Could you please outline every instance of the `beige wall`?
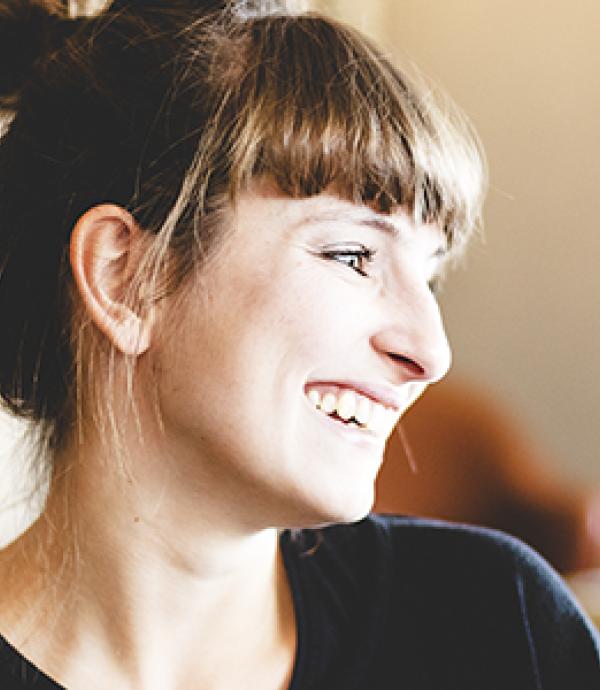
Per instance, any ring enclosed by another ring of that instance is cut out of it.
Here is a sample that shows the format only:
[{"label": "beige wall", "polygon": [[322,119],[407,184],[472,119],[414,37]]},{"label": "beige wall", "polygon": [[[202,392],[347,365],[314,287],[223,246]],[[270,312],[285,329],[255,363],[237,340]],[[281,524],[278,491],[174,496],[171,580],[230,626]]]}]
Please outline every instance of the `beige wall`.
[{"label": "beige wall", "polygon": [[448,327],[454,346],[456,371],[492,387],[530,428],[544,446],[557,455],[556,470],[580,481],[600,480],[600,232],[597,205],[600,194],[600,3],[595,0],[529,0],[394,0],[366,3],[356,0],[315,0],[312,5],[325,7],[379,37],[390,51],[402,60],[412,60],[459,102],[472,118],[487,150],[491,172],[491,187],[486,215],[486,241],[471,248],[467,270],[452,276],[443,298]]}]

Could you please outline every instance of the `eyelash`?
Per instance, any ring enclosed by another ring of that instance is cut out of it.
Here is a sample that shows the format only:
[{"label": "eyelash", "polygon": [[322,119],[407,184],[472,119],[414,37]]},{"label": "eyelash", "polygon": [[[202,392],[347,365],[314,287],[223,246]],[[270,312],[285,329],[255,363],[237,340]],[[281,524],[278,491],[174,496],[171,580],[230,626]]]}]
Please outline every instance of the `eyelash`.
[{"label": "eyelash", "polygon": [[[319,252],[319,256],[322,258],[342,263],[362,277],[368,277],[368,273],[365,269],[365,264],[371,264],[375,256],[376,251],[363,245],[356,245],[356,247],[351,246],[338,248],[324,249]],[[355,261],[362,262],[360,266],[351,264]]]}]

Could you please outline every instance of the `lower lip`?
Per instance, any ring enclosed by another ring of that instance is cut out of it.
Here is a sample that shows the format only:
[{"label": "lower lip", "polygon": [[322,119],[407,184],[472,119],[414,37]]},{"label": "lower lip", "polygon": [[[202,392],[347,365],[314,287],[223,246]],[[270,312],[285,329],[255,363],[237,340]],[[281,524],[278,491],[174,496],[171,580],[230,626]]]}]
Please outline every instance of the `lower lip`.
[{"label": "lower lip", "polygon": [[363,446],[372,449],[375,447],[382,448],[385,442],[384,438],[367,429],[364,429],[349,425],[343,423],[318,410],[309,403],[310,409],[314,412],[315,416],[321,420],[325,427],[338,433],[347,441],[359,446]]}]

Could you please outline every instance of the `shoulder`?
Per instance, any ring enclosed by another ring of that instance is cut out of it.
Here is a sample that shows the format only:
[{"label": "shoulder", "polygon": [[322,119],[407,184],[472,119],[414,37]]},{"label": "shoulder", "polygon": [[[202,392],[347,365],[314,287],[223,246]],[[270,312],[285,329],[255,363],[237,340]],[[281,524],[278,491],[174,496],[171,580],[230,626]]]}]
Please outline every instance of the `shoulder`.
[{"label": "shoulder", "polygon": [[330,526],[321,530],[323,544],[328,548],[349,556],[358,549],[375,557],[387,559],[389,568],[400,567],[404,573],[407,568],[423,574],[428,570],[438,573],[441,566],[446,577],[466,577],[470,573],[481,575],[489,571],[495,575],[493,582],[507,576],[518,577],[562,590],[565,586],[561,578],[547,562],[533,549],[517,538],[498,530],[472,525],[447,522],[439,520],[402,516],[372,514],[356,524]]},{"label": "shoulder", "polygon": [[561,577],[537,552],[518,539],[500,531],[467,525],[448,524],[438,521],[398,518],[373,517],[375,524],[388,535],[394,555],[393,567],[397,573],[409,564],[414,582],[427,589],[429,598],[440,611],[451,611],[451,615],[462,622],[455,628],[464,632],[470,627],[481,632],[489,627],[490,640],[495,640],[504,646],[509,638],[521,637],[529,656],[529,663],[541,687],[600,688],[600,637]]},{"label": "shoulder", "polygon": [[[432,658],[437,663],[426,670],[434,684],[452,676],[459,687],[471,687],[468,673],[483,687],[564,688],[579,690],[600,686],[600,657],[598,636],[559,576],[537,553],[517,539],[495,530],[415,518],[371,515],[361,522],[301,532],[297,543],[301,561],[298,571],[310,596],[325,608],[330,592],[335,591],[336,610],[343,610],[345,626],[369,631],[366,638],[380,641],[375,655],[386,653],[391,664],[399,649],[407,650],[416,678]],[[498,684],[492,684],[487,674],[492,668]]]},{"label": "shoulder", "polygon": [[431,587],[446,597],[451,591],[455,599],[460,594],[471,599],[488,600],[493,597],[499,602],[503,595],[509,596],[518,604],[523,615],[543,617],[546,623],[566,624],[570,618],[587,622],[578,604],[562,579],[544,558],[518,538],[497,530],[471,525],[449,523],[442,521],[408,517],[372,515],[355,527],[354,536],[356,543],[373,542],[371,549],[386,553],[386,564],[395,579],[408,577],[422,588],[430,587],[428,594],[432,596]]},{"label": "shoulder", "polygon": [[520,540],[500,531],[482,527],[414,517],[372,514],[357,523],[327,526],[318,530],[300,530],[293,537],[298,551],[336,553],[339,558],[362,563],[370,559],[385,560],[388,568],[401,567],[404,573],[407,567],[420,571],[437,568],[442,565],[445,576],[459,575],[465,577],[466,571],[474,569],[478,571],[491,569],[499,575],[518,572],[525,576],[547,580],[552,584],[560,584],[560,578],[543,558]]}]

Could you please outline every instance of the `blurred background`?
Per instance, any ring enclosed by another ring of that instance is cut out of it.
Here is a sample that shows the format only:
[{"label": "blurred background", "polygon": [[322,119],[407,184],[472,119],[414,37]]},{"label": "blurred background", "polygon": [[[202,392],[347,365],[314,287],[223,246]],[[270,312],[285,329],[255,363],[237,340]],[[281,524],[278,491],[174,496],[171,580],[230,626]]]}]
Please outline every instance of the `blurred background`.
[{"label": "blurred background", "polygon": [[[463,265],[446,282],[441,298],[454,355],[454,370],[449,384],[454,392],[421,414],[408,439],[419,472],[407,471],[405,479],[388,472],[380,507],[401,512],[424,512],[459,519],[442,495],[461,480],[475,477],[474,465],[459,466],[451,459],[471,452],[459,443],[485,425],[474,412],[489,405],[498,413],[506,454],[513,448],[510,464],[516,492],[543,484],[541,503],[572,503],[579,510],[580,530],[594,530],[594,512],[588,498],[600,484],[600,398],[600,231],[596,205],[600,188],[600,45],[597,38],[600,21],[600,4],[595,0],[529,0],[371,0],[312,0],[309,5],[346,20],[370,34],[399,64],[416,65],[426,77],[451,95],[472,120],[487,152],[491,177],[483,237],[474,242]],[[15,427],[0,419],[1,498],[16,498],[15,484],[23,481],[16,470]],[[446,421],[447,428],[455,429],[454,448],[421,449],[417,426],[430,431],[446,411],[463,410]],[[412,505],[410,500],[428,480],[426,455],[438,454],[438,509],[434,490],[423,492],[423,503]],[[0,537],[12,534],[27,516],[18,506],[0,513]],[[400,444],[389,462],[407,468],[405,444]],[[591,561],[573,556],[562,569],[576,570]],[[475,487],[466,499],[487,495]],[[470,407],[459,406],[465,396],[473,401]],[[563,540],[574,539],[567,530]]]}]

